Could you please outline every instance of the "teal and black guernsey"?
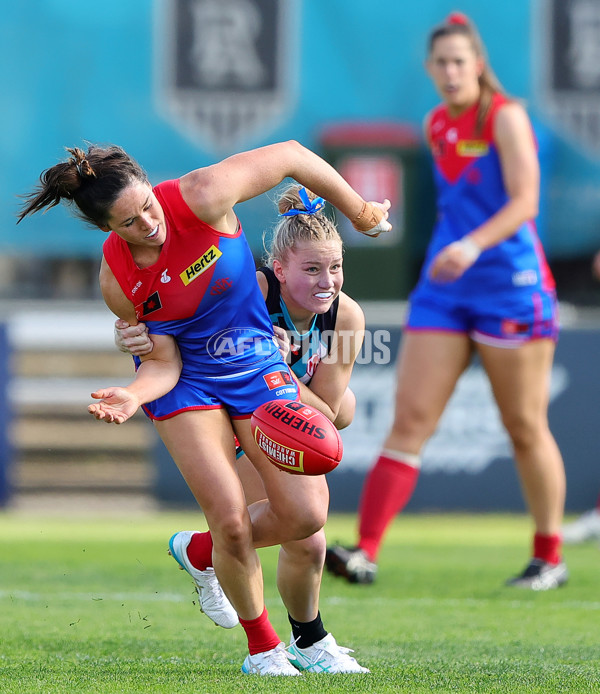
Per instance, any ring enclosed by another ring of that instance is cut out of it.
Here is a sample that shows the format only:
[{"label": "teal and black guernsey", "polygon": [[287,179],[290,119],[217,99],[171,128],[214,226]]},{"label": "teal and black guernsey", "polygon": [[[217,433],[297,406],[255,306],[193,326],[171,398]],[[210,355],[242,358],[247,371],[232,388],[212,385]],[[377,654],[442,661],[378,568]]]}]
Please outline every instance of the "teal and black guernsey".
[{"label": "teal and black guernsey", "polygon": [[265,275],[268,285],[266,304],[272,323],[286,330],[290,339],[290,352],[287,358],[288,364],[300,382],[308,385],[318,365],[323,358],[330,353],[336,322],[339,303],[339,296],[335,299],[327,312],[322,314],[316,314],[308,330],[302,334],[298,332],[290,316],[286,305],[280,294],[280,284],[271,268],[267,267],[260,267],[259,271]]}]

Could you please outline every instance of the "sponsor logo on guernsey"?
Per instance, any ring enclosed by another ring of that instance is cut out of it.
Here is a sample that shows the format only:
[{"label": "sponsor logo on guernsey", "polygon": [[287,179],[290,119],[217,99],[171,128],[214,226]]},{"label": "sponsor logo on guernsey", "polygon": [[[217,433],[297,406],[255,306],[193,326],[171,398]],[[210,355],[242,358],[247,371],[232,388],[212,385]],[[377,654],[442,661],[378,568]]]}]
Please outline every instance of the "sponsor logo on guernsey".
[{"label": "sponsor logo on guernsey", "polygon": [[321,354],[313,354],[308,360],[306,364],[306,372],[307,376],[312,377],[315,372],[317,367],[321,361]]},{"label": "sponsor logo on guernsey", "polygon": [[432,152],[435,157],[441,157],[445,155],[447,150],[447,144],[445,140],[439,138],[432,141]]},{"label": "sponsor logo on guernsey", "polygon": [[466,173],[466,178],[467,182],[473,185],[477,185],[481,183],[482,176],[480,168],[474,167],[469,167]]},{"label": "sponsor logo on guernsey", "polygon": [[446,141],[452,144],[457,142],[458,140],[458,132],[456,128],[450,128],[446,133]]},{"label": "sponsor logo on guernsey", "polygon": [[263,376],[263,378],[269,390],[274,390],[281,387],[293,384],[290,376],[288,372],[282,371],[275,371],[277,372],[272,372]]},{"label": "sponsor logo on guernsey", "polygon": [[489,151],[489,145],[486,141],[478,140],[460,140],[456,146],[456,151],[459,156],[466,157],[481,157],[487,155]]},{"label": "sponsor logo on guernsey", "polygon": [[537,272],[533,269],[529,269],[518,272],[513,273],[512,278],[512,282],[514,286],[531,286],[536,284],[538,280]]},{"label": "sponsor logo on guernsey", "polygon": [[168,275],[168,271],[166,268],[161,275],[160,281],[165,284],[170,282],[172,278]]},{"label": "sponsor logo on guernsey", "polygon": [[208,250],[186,269],[180,273],[180,277],[184,285],[188,285],[195,279],[216,263],[218,259],[222,256],[222,252],[213,244]]},{"label": "sponsor logo on guernsey", "polygon": [[267,458],[281,467],[285,467],[299,472],[303,472],[303,451],[291,448],[273,440],[262,431],[259,426],[255,428],[255,440],[258,446],[265,454]]},{"label": "sponsor logo on guernsey", "polygon": [[431,129],[433,134],[437,133],[438,132],[445,127],[445,120],[441,119],[440,120],[434,121],[434,122]]},{"label": "sponsor logo on guernsey", "polygon": [[210,292],[211,295],[218,295],[223,293],[229,289],[233,284],[231,280],[227,278],[221,278],[216,280],[211,287]]},{"label": "sponsor logo on guernsey", "polygon": [[523,335],[528,333],[530,329],[529,324],[509,319],[504,319],[501,324],[501,332],[505,335]]},{"label": "sponsor logo on guernsey", "polygon": [[136,315],[138,319],[146,316],[162,308],[162,305],[158,290],[148,297],[146,301],[139,305],[135,306]]},{"label": "sponsor logo on guernsey", "polygon": [[135,294],[142,285],[142,281],[138,281],[132,289],[131,292],[132,296],[135,295]]}]

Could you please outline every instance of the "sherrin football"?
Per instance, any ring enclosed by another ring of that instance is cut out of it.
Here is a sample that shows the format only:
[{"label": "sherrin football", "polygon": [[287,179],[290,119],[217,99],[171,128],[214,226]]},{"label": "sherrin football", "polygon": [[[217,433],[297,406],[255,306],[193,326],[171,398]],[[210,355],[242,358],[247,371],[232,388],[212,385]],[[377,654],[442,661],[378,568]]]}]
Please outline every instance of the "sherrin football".
[{"label": "sherrin football", "polygon": [[323,414],[314,408],[298,401],[284,400],[274,400],[263,404],[254,411],[251,418],[251,427],[255,441],[271,462],[280,469],[292,474],[319,475],[328,473],[338,465],[343,455],[343,444],[338,431],[332,422]]}]

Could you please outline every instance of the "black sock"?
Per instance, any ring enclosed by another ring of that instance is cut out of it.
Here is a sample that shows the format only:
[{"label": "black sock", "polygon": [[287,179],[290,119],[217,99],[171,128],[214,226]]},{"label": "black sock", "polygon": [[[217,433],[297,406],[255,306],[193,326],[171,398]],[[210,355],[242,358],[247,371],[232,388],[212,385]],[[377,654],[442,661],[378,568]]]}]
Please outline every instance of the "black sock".
[{"label": "black sock", "polygon": [[292,628],[292,634],[296,644],[300,648],[306,648],[325,637],[327,633],[323,625],[319,611],[315,620],[306,623],[295,621],[288,613],[288,618]]}]

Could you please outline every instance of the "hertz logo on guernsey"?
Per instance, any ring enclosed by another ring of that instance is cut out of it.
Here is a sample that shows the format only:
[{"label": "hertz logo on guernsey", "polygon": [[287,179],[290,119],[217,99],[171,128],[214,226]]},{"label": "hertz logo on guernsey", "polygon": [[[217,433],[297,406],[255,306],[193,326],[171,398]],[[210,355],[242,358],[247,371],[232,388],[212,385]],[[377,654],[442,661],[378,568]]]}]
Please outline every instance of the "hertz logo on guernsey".
[{"label": "hertz logo on guernsey", "polygon": [[185,270],[179,275],[184,285],[188,285],[215,263],[222,256],[222,252],[213,244],[208,250]]},{"label": "hertz logo on guernsey", "polygon": [[487,155],[489,151],[489,142],[478,140],[460,140],[456,146],[456,151],[459,156],[470,157],[481,157]]}]

